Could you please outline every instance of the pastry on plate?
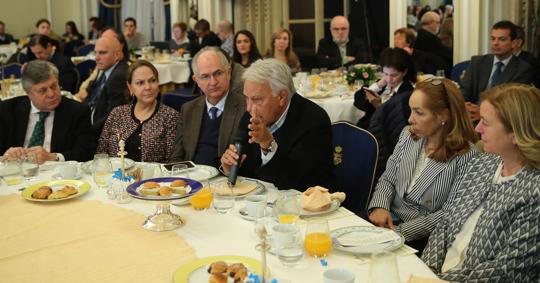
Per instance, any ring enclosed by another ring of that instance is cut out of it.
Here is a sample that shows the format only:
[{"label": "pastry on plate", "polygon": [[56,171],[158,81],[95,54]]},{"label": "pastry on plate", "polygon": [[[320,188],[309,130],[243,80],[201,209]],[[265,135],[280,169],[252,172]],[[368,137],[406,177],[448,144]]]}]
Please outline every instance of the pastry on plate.
[{"label": "pastry on plate", "polygon": [[187,182],[183,180],[179,179],[178,179],[174,181],[169,185],[172,187],[185,187],[187,184]]},{"label": "pastry on plate", "polygon": [[208,272],[211,274],[221,274],[227,272],[228,268],[228,264],[223,261],[216,261],[209,265]]},{"label": "pastry on plate", "polygon": [[227,283],[228,281],[228,279],[226,275],[224,274],[211,274],[211,275],[208,282],[211,283]]},{"label": "pastry on plate", "polygon": [[37,199],[47,199],[50,194],[52,194],[53,191],[51,187],[47,186],[42,186],[36,190],[32,193],[31,197]]},{"label": "pastry on plate", "polygon": [[60,191],[64,192],[65,193],[69,196],[69,195],[73,195],[78,193],[78,191],[75,187],[67,185],[65,187],[59,190]]},{"label": "pastry on plate", "polygon": [[155,187],[157,188],[143,188],[139,189],[139,191],[142,195],[149,196],[159,196],[159,187]]},{"label": "pastry on plate", "polygon": [[143,183],[143,186],[145,189],[158,188],[160,187],[159,183],[151,181],[150,181]]},{"label": "pastry on plate", "polygon": [[164,187],[160,187],[158,191],[158,194],[161,196],[167,197],[171,196],[173,191],[172,190],[170,187],[162,186]]},{"label": "pastry on plate", "polygon": [[60,199],[65,198],[69,196],[68,194],[60,190],[54,192],[48,196],[48,199]]},{"label": "pastry on plate", "polygon": [[185,195],[187,194],[187,190],[186,189],[182,187],[183,188],[175,188],[173,187],[171,188],[174,193],[177,194],[181,195]]}]

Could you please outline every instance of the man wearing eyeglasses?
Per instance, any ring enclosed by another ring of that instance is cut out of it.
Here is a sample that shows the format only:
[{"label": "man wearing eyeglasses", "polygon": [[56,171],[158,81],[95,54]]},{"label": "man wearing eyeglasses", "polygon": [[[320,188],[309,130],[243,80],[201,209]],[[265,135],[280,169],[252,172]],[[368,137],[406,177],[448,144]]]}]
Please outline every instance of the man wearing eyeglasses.
[{"label": "man wearing eyeglasses", "polygon": [[438,58],[438,64],[437,69],[444,70],[448,76],[453,62],[452,53],[451,49],[444,45],[438,35],[441,24],[441,20],[440,15],[432,11],[429,11],[424,14],[421,19],[421,27],[418,31],[417,38],[414,46],[417,50],[421,50]]},{"label": "man wearing eyeglasses", "polygon": [[0,105],[0,153],[3,153],[4,158],[13,159],[19,159],[27,154],[35,154],[38,164],[47,161],[62,161],[67,160],[86,161],[90,159],[94,153],[96,145],[94,132],[90,123],[90,111],[88,107],[78,102],[61,96],[58,80],[58,71],[54,65],[46,61],[35,60],[26,64],[22,72],[22,85],[27,95],[5,100]]},{"label": "man wearing eyeglasses", "polygon": [[194,74],[193,79],[197,84],[203,95],[183,105],[180,111],[180,117],[178,121],[176,138],[174,148],[170,158],[171,162],[190,160],[198,164],[203,164],[218,167],[221,155],[232,141],[234,132],[238,127],[239,122],[246,109],[245,99],[242,93],[244,87],[230,88],[234,85],[243,85],[242,75],[244,70],[240,65],[234,65],[236,78],[232,76],[230,64],[225,54],[217,47],[208,46],[200,50],[194,57],[192,66]]},{"label": "man wearing eyeglasses", "polygon": [[318,66],[330,69],[335,69],[343,66],[347,66],[362,63],[369,63],[371,60],[368,49],[363,40],[353,37],[349,37],[349,21],[343,16],[336,16],[331,20],[330,27],[332,38],[324,38],[319,41],[317,53],[317,58]]}]

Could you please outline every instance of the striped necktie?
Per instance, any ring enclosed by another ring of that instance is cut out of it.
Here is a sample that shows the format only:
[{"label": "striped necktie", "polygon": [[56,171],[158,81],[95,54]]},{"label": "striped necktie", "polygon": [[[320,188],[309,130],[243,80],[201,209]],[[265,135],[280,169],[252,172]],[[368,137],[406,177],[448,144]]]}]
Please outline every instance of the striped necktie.
[{"label": "striped necktie", "polygon": [[43,146],[44,140],[45,135],[44,124],[46,118],[49,114],[49,112],[39,112],[39,119],[36,123],[32,132],[32,134],[28,144],[28,147],[39,146]]}]

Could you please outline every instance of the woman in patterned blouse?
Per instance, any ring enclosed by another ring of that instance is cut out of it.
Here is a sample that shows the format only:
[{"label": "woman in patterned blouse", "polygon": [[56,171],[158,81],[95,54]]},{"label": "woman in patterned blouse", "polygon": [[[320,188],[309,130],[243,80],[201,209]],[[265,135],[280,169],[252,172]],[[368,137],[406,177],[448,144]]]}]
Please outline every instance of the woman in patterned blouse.
[{"label": "woman in patterned blouse", "polygon": [[481,134],[485,153],[474,159],[467,166],[467,170],[462,181],[455,191],[453,201],[445,208],[443,217],[431,235],[422,260],[444,280],[462,282],[540,282],[540,138],[540,90],[531,86],[516,84],[507,84],[492,88],[482,94],[482,102],[480,108],[480,121],[475,130]]},{"label": "woman in patterned blouse", "polygon": [[127,85],[132,100],[131,104],[119,106],[113,109],[106,120],[98,145],[97,152],[106,153],[115,157],[119,151],[118,144],[119,139],[125,140],[126,145],[127,157],[136,161],[149,162],[166,162],[172,150],[175,137],[175,127],[178,117],[178,112],[160,102],[158,73],[154,66],[147,61],[139,60],[131,65],[128,71]]}]

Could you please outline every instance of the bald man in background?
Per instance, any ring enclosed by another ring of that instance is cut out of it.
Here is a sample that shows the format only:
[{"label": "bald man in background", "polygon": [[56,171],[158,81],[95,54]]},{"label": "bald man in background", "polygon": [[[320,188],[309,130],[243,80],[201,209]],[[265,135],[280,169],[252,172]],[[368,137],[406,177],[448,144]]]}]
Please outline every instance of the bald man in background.
[{"label": "bald man in background", "polygon": [[126,88],[126,76],[128,66],[122,51],[122,46],[116,38],[109,36],[102,36],[97,42],[95,46],[96,60],[96,69],[100,71],[95,80],[90,83],[87,90],[88,96],[82,100],[91,108],[91,118],[92,124],[96,132],[97,136],[99,136],[104,123],[108,115],[114,107],[127,103],[125,92]]},{"label": "bald man in background", "polygon": [[437,69],[445,70],[447,77],[453,65],[452,50],[443,44],[441,40],[437,35],[439,32],[441,24],[441,19],[439,15],[433,11],[429,11],[422,16],[421,21],[421,29],[418,30],[417,37],[414,47],[415,49],[423,51],[438,57],[441,62]]},{"label": "bald man in background", "polygon": [[217,30],[217,34],[220,39],[221,39],[222,43],[220,47],[227,53],[230,58],[234,57],[233,56],[233,46],[234,31],[232,22],[228,20],[223,20],[219,22]]}]

